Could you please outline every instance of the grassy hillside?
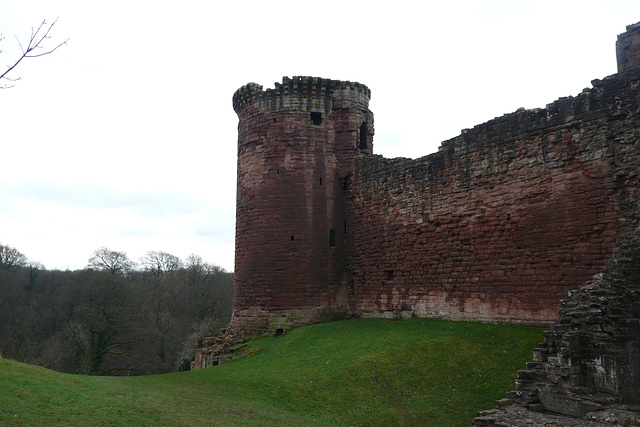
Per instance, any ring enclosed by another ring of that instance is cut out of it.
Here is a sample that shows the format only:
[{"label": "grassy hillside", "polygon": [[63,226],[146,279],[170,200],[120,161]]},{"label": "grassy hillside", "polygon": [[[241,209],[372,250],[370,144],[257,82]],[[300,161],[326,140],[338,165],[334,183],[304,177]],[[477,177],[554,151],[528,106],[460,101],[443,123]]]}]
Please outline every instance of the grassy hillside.
[{"label": "grassy hillside", "polygon": [[298,329],[276,338],[260,338],[253,343],[255,353],[248,358],[209,369],[184,373],[138,377],[94,377],[64,374],[0,359],[0,425],[258,425],[400,425],[467,426],[478,410],[489,408],[510,389],[517,370],[522,369],[536,343],[541,340],[541,329],[533,328],[415,319],[398,322],[380,319],[359,319],[350,321],[326,323]]}]

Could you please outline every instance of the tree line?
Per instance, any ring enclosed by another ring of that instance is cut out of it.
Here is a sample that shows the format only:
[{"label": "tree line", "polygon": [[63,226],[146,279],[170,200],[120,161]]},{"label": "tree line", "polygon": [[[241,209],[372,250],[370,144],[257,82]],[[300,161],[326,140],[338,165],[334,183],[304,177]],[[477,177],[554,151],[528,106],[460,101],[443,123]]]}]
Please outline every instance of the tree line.
[{"label": "tree line", "polygon": [[201,346],[203,338],[214,335],[230,321],[233,293],[233,274],[202,260],[201,256],[191,255],[185,261],[169,253],[152,251],[147,253],[138,264],[131,261],[125,253],[101,247],[92,254],[85,269],[73,271],[48,270],[38,263],[31,262],[15,248],[0,244],[0,356],[64,372],[97,375],[134,375],[164,373],[188,369],[196,349]]}]

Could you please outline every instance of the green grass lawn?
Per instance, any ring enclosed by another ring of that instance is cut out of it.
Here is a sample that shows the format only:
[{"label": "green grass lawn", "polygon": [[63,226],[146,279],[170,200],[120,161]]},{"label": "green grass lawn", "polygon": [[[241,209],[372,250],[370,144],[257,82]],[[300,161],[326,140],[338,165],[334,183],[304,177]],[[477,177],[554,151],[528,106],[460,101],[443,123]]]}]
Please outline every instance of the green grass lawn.
[{"label": "green grass lawn", "polygon": [[407,425],[468,426],[477,411],[490,408],[512,388],[516,373],[531,357],[532,349],[542,337],[542,329],[422,319],[411,319],[401,322],[382,319],[359,319],[347,321],[326,323],[297,329],[277,338],[260,338],[253,342],[255,353],[245,359],[199,371],[141,377],[93,377],[58,373],[41,368],[0,359],[0,425],[262,425]]}]

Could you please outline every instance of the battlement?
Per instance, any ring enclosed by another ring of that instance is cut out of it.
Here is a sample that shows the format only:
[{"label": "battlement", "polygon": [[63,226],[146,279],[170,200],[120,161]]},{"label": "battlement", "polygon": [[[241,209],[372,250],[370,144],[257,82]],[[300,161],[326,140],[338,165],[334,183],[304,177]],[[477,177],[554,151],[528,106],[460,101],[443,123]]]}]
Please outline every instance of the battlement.
[{"label": "battlement", "polygon": [[439,148],[439,152],[448,151],[455,152],[455,156],[461,156],[483,148],[489,140],[495,139],[497,146],[509,146],[526,131],[533,135],[537,133],[558,131],[568,127],[575,126],[576,121],[581,122],[589,122],[606,111],[607,116],[623,119],[633,113],[632,102],[639,94],[640,69],[630,69],[622,74],[616,74],[599,79],[591,80],[593,88],[584,88],[582,92],[575,96],[562,97],[542,108],[528,109],[521,108],[515,111],[493,119],[469,129],[463,129],[460,135],[443,142]]},{"label": "battlement", "polygon": [[233,100],[233,107],[237,114],[241,114],[249,105],[257,105],[260,109],[273,110],[300,108],[303,100],[319,100],[336,99],[360,104],[366,108],[370,100],[371,92],[367,86],[356,82],[334,80],[315,77],[301,76],[283,77],[282,83],[276,83],[274,88],[264,89],[260,84],[252,83],[243,86],[234,93]]}]

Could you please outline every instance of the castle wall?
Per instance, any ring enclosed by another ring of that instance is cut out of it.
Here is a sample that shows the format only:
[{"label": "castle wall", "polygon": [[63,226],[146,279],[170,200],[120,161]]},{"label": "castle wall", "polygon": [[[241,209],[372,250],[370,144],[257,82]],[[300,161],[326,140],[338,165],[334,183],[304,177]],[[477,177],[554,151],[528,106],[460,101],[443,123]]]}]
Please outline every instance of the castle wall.
[{"label": "castle wall", "polygon": [[235,286],[234,307],[230,331],[255,332],[274,318],[295,318],[292,325],[311,322],[314,310],[348,306],[353,314],[367,316],[413,315],[477,321],[546,324],[555,319],[561,299],[601,270],[612,254],[618,236],[629,228],[629,213],[638,200],[640,48],[640,25],[634,24],[618,37],[616,48],[619,73],[598,81],[575,97],[562,98],[542,109],[517,111],[477,126],[442,144],[439,152],[419,159],[387,159],[373,155],[373,114],[367,109],[371,91],[362,84],[309,77],[285,78],[271,90],[252,83],[236,91],[233,102],[239,118]]},{"label": "castle wall", "polygon": [[638,75],[627,73],[592,82],[595,86],[576,97],[563,98],[540,110],[522,110],[479,125],[444,143],[439,152],[419,159],[385,159],[379,156],[359,156],[356,162],[356,174],[348,205],[353,243],[348,263],[348,287],[352,311],[363,315],[389,315],[397,310],[409,310],[420,316],[499,322],[545,324],[556,318],[561,298],[601,270],[613,253],[616,236],[627,229],[629,205],[637,200],[637,174],[640,156],[637,142],[638,116]]}]

